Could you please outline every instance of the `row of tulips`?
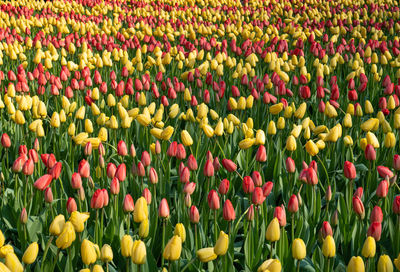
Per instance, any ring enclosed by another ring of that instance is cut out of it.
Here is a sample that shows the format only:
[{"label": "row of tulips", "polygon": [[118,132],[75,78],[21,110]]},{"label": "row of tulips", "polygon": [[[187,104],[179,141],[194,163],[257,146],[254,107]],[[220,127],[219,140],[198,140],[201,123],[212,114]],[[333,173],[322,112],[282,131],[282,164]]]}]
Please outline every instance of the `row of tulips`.
[{"label": "row of tulips", "polygon": [[131,1],[63,0],[44,2],[22,0],[0,3],[0,196],[0,271],[233,271],[387,271],[400,270],[400,189],[397,176],[400,169],[399,142],[400,106],[400,11],[396,1],[367,2],[342,0],[338,2],[255,0]]}]

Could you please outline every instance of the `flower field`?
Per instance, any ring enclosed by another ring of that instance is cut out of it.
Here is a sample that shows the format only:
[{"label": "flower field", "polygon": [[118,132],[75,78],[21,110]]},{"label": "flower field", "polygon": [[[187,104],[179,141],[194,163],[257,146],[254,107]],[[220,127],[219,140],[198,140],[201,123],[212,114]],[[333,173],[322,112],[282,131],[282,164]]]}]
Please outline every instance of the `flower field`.
[{"label": "flower field", "polygon": [[177,0],[139,1],[63,0],[49,1],[0,1],[0,272],[18,271],[219,271],[273,272],[286,271],[400,271],[400,190],[398,174],[400,170],[400,3],[396,0],[345,0],[331,1],[309,0]]}]

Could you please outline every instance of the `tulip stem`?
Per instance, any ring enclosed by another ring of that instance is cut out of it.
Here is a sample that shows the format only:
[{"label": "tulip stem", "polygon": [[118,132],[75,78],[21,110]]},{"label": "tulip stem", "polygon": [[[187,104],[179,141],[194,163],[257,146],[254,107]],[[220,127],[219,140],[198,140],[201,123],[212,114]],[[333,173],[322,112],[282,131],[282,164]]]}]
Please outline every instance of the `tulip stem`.
[{"label": "tulip stem", "polygon": [[68,251],[68,256],[69,254],[68,258],[70,267],[73,268],[72,263],[71,246],[70,248],[69,246]]},{"label": "tulip stem", "polygon": [[41,264],[41,267],[40,271],[45,271],[43,270],[45,261],[48,251],[49,248],[51,244],[53,239],[54,239],[54,236],[50,236],[50,238],[47,243],[45,249]]},{"label": "tulip stem", "polygon": [[57,262],[59,254],[61,250],[59,247],[58,249],[53,265],[53,269],[50,271],[55,271],[55,269]]},{"label": "tulip stem", "polygon": [[99,217],[98,213],[98,209],[96,209],[96,214],[95,229],[95,240],[97,244],[98,242],[98,234],[97,236],[98,230],[98,217]]},{"label": "tulip stem", "polygon": [[270,255],[270,259],[274,258],[273,257],[274,243],[275,242],[271,242],[271,248]]},{"label": "tulip stem", "polygon": [[215,242],[216,242],[218,238],[216,237],[218,237],[218,233],[216,232],[218,232],[217,227],[217,210],[215,210],[214,213],[214,230]]},{"label": "tulip stem", "polygon": [[199,250],[198,249],[198,239],[197,235],[198,237],[197,232],[197,224],[194,225],[195,233],[195,251]]},{"label": "tulip stem", "polygon": [[291,220],[291,229],[292,241],[294,241],[294,213],[292,213]]},{"label": "tulip stem", "polygon": [[366,266],[365,271],[368,272],[369,272],[369,258],[366,258],[365,268]]},{"label": "tulip stem", "polygon": [[[163,252],[165,245],[165,219],[162,219],[162,252]],[[163,268],[164,265],[164,257],[162,253],[162,257],[161,262]]]},{"label": "tulip stem", "polygon": [[196,258],[192,258],[190,262],[187,263],[185,267],[180,271],[183,272],[193,264],[196,260]]},{"label": "tulip stem", "polygon": [[[300,260],[297,260],[297,272],[301,271],[300,270]],[[271,258],[272,258],[272,257],[271,256]]]},{"label": "tulip stem", "polygon": [[104,229],[104,208],[102,208],[101,219],[101,225],[100,240],[100,249],[102,246],[102,241]]},{"label": "tulip stem", "polygon": [[127,216],[127,235],[129,235],[130,231],[130,213],[128,213]]},{"label": "tulip stem", "polygon": [[129,272],[129,264],[130,260],[128,257],[126,260],[126,271]]}]

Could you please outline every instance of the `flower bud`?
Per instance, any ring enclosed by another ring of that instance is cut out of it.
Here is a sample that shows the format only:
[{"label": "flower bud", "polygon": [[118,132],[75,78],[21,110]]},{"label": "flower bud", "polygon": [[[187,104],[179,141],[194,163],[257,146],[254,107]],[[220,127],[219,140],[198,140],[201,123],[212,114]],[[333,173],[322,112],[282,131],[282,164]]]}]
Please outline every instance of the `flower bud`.
[{"label": "flower bud", "polygon": [[22,224],[26,224],[28,219],[26,208],[23,208],[20,215],[20,221]]}]

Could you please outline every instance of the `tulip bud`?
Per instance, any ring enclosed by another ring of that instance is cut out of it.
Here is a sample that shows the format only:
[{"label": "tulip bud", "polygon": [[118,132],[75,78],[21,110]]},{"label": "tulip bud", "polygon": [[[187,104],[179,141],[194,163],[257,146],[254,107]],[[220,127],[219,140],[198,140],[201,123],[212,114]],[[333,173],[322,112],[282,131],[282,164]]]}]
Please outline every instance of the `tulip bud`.
[{"label": "tulip bud", "polygon": [[117,148],[117,152],[119,156],[123,156],[122,157],[127,155],[128,153],[127,147],[125,142],[122,140],[121,139],[118,143]]},{"label": "tulip bud", "polygon": [[156,171],[153,167],[151,167],[149,173],[149,179],[151,184],[157,184],[158,182],[158,175]]},{"label": "tulip bud", "polygon": [[78,171],[81,177],[85,178],[89,178],[90,174],[90,166],[88,162],[84,159],[82,160],[81,160],[78,167]]},{"label": "tulip bud", "polygon": [[274,218],[277,218],[281,227],[285,227],[286,225],[286,213],[283,205],[281,206],[277,206],[274,211]]},{"label": "tulip bud", "polygon": [[326,191],[325,198],[328,203],[332,198],[332,192],[331,187],[329,184],[328,187]]},{"label": "tulip bud", "polygon": [[266,231],[266,239],[271,242],[274,242],[279,240],[280,238],[280,227],[278,219],[275,217],[269,224]]},{"label": "tulip bud", "polygon": [[344,166],[344,174],[347,179],[349,179],[354,180],[356,177],[356,170],[354,164],[348,161],[345,161]]},{"label": "tulip bud", "polygon": [[96,250],[94,244],[90,241],[86,239],[84,239],[81,245],[81,252],[82,262],[87,265],[90,265],[96,262],[97,258]]},{"label": "tulip bud", "polygon": [[50,203],[51,204],[53,200],[53,194],[51,188],[52,187],[47,187],[44,194],[45,201],[46,203]]},{"label": "tulip bud", "polygon": [[3,271],[13,271],[20,272],[24,271],[24,269],[18,258],[13,251],[9,253],[7,253],[5,257],[5,261],[4,263],[8,269]]},{"label": "tulip bud", "polygon": [[119,180],[117,178],[113,178],[110,185],[110,193],[114,195],[115,195],[119,194],[120,188]]},{"label": "tulip bud", "polygon": [[112,261],[113,259],[113,252],[111,246],[107,244],[104,244],[101,250],[101,258],[102,262],[103,262],[107,263]]},{"label": "tulip bud", "polygon": [[1,137],[1,141],[0,139],[1,145],[5,148],[10,148],[11,146],[11,140],[9,136],[7,135],[9,134],[3,133]]},{"label": "tulip bud", "polygon": [[124,212],[129,213],[134,211],[134,203],[132,198],[130,194],[126,194],[123,203],[123,208]]},{"label": "tulip bud", "polygon": [[131,144],[130,149],[130,155],[132,158],[136,157],[136,150],[134,144]]},{"label": "tulip bud", "polygon": [[375,161],[376,159],[376,152],[374,148],[371,144],[367,144],[365,151],[365,158],[370,161]]},{"label": "tulip bud", "polygon": [[290,157],[289,156],[286,160],[285,165],[286,163],[286,169],[288,173],[294,173],[296,169],[295,167],[295,163],[293,159]]},{"label": "tulip bud", "polygon": [[330,221],[331,225],[333,226],[337,226],[338,222],[339,222],[338,215],[338,210],[334,210],[336,211],[332,214]]},{"label": "tulip bud", "polygon": [[387,255],[382,255],[379,257],[377,271],[380,272],[394,271],[393,270],[393,265],[391,260],[389,256]]},{"label": "tulip bud", "polygon": [[140,198],[136,200],[134,212],[134,221],[137,223],[139,223],[148,218],[148,211],[147,202],[145,198],[144,197],[140,197]]},{"label": "tulip bud", "polygon": [[367,235],[372,237],[377,241],[379,241],[381,237],[382,228],[382,224],[379,222],[372,222],[370,226],[367,231]]},{"label": "tulip bud", "polygon": [[298,211],[299,205],[297,197],[294,193],[290,198],[288,204],[288,211],[291,213],[296,213]]},{"label": "tulip bud", "polygon": [[393,167],[396,171],[400,171],[400,155],[396,154],[395,154],[393,158]]},{"label": "tulip bud", "polygon": [[80,187],[79,191],[78,189],[78,195],[80,200],[83,201],[85,200],[85,192],[83,187]]},{"label": "tulip bud", "polygon": [[85,146],[84,151],[85,156],[90,156],[92,153],[92,145],[90,141],[88,141]]},{"label": "tulip bud", "polygon": [[306,248],[305,244],[303,240],[299,238],[297,238],[293,241],[292,248],[292,254],[293,258],[297,260],[301,260],[305,258],[306,256]]},{"label": "tulip bud", "polygon": [[362,219],[365,217],[365,213],[364,206],[361,200],[358,196],[353,196],[352,205],[353,203],[353,209],[356,214]]},{"label": "tulip bud", "polygon": [[220,231],[219,237],[214,247],[214,253],[219,256],[221,256],[225,255],[228,249],[229,243],[229,236],[225,233],[222,231]]},{"label": "tulip bud", "polygon": [[146,199],[147,205],[150,205],[151,204],[152,196],[150,190],[147,188],[145,188],[142,193],[142,196]]},{"label": "tulip bud", "polygon": [[235,172],[237,168],[237,165],[232,161],[228,159],[223,159],[222,162],[223,167],[229,172]]},{"label": "tulip bud", "polygon": [[374,238],[370,236],[368,236],[367,239],[366,239],[362,249],[362,254],[364,258],[372,258],[375,256],[376,248],[376,243]]},{"label": "tulip bud", "polygon": [[203,172],[205,177],[209,177],[207,178],[214,176],[214,167],[211,160],[207,160],[205,165],[204,168]]},{"label": "tulip bud", "polygon": [[196,206],[191,206],[189,213],[189,218],[191,222],[195,224],[199,222],[200,215],[199,217],[199,212]]},{"label": "tulip bud", "polygon": [[203,248],[197,251],[196,254],[196,255],[201,262],[206,263],[214,260],[218,257],[214,252],[214,248],[210,247],[208,248]]},{"label": "tulip bud", "polygon": [[383,214],[381,208],[379,206],[375,206],[372,211],[370,217],[370,221],[371,223],[376,222],[377,222],[381,223],[383,220]]},{"label": "tulip bud", "polygon": [[389,188],[389,183],[387,179],[385,179],[380,182],[376,191],[376,195],[379,197],[384,198],[387,196]]},{"label": "tulip bud", "polygon": [[208,195],[207,201],[208,199],[208,205],[211,210],[218,210],[220,207],[220,200],[218,195],[216,191],[215,190],[211,190]]},{"label": "tulip bud", "polygon": [[168,218],[170,214],[169,206],[167,201],[164,197],[161,201],[159,208],[159,209],[158,213],[161,218]]},{"label": "tulip bud", "polygon": [[250,176],[246,176],[243,178],[243,182],[242,184],[243,190],[245,194],[251,194],[254,190],[254,183],[251,177]]},{"label": "tulip bud", "polygon": [[127,258],[131,256],[132,254],[133,239],[132,238],[130,235],[124,235],[121,240],[121,252],[122,256]]},{"label": "tulip bud", "polygon": [[69,197],[67,201],[67,210],[69,214],[70,214],[75,211],[77,210],[77,205],[75,199],[71,197]]},{"label": "tulip bud", "polygon": [[394,175],[392,171],[388,168],[384,166],[377,166],[377,170],[379,174],[382,178],[386,178],[387,177],[392,178]]},{"label": "tulip bud", "polygon": [[363,259],[361,257],[357,256],[358,257],[353,256],[350,260],[348,265],[347,268],[347,272],[363,272],[365,271]]},{"label": "tulip bud", "polygon": [[146,238],[148,236],[149,232],[149,221],[150,220],[146,219],[140,223],[139,230],[139,236],[142,238]]},{"label": "tulip bud", "polygon": [[28,219],[26,208],[23,208],[20,215],[20,221],[22,224],[26,224]]},{"label": "tulip bud", "polygon": [[22,258],[23,263],[28,264],[32,264],[36,260],[38,253],[39,248],[37,242],[33,242],[33,243],[29,245],[27,249],[26,249]]},{"label": "tulip bud", "polygon": [[327,258],[331,258],[335,257],[336,251],[335,242],[332,236],[333,235],[327,235],[323,242],[322,251],[323,255]]},{"label": "tulip bud", "polygon": [[174,235],[178,235],[181,239],[183,244],[184,241],[185,243],[186,237],[186,231],[184,225],[181,223],[177,223],[179,224],[176,224],[174,232]]},{"label": "tulip bud", "polygon": [[73,173],[72,176],[71,181],[71,185],[73,189],[80,189],[78,188],[82,187],[82,183],[81,176],[80,177],[79,173]]},{"label": "tulip bud", "polygon": [[262,205],[265,199],[263,191],[261,187],[256,187],[252,194],[252,203],[256,205]]},{"label": "tulip bud", "polygon": [[273,188],[273,183],[270,181],[269,181],[265,183],[262,187],[264,197],[268,197],[268,196],[271,192]]},{"label": "tulip bud", "polygon": [[328,221],[324,221],[323,223],[320,231],[321,231],[322,238],[325,239],[328,235],[333,236],[333,232],[331,226]]},{"label": "tulip bud", "polygon": [[266,149],[264,145],[260,145],[257,151],[256,156],[256,161],[259,162],[265,162],[267,159]]}]

